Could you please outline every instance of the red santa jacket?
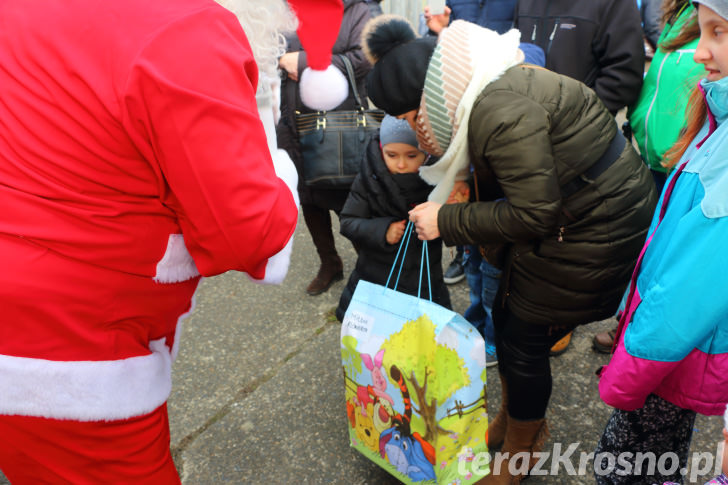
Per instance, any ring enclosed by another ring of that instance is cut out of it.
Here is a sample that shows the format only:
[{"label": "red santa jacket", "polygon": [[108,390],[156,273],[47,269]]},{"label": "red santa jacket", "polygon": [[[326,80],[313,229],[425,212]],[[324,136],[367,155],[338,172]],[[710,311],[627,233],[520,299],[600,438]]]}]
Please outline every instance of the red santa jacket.
[{"label": "red santa jacket", "polygon": [[21,0],[6,0],[0,10],[0,198],[0,402],[0,413],[83,420],[120,419],[149,412],[164,402],[170,391],[170,369],[178,321],[187,311],[199,278],[235,269],[263,279],[269,259],[285,247],[295,229],[297,211],[291,191],[275,173],[255,99],[257,70],[248,42],[235,16],[211,0],[177,0],[102,2],[87,0],[52,0],[41,5]]}]

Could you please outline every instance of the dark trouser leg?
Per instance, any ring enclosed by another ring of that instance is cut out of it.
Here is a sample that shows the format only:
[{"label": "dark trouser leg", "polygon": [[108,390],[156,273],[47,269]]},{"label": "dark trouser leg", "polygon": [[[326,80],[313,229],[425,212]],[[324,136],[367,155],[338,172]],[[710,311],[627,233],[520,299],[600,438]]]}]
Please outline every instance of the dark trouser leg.
[{"label": "dark trouser leg", "polygon": [[494,320],[496,348],[499,370],[508,383],[508,411],[510,416],[518,420],[534,420],[544,418],[551,394],[552,384],[549,356],[551,347],[574,327],[562,327],[556,328],[545,325],[523,321],[499,305],[501,299],[497,297],[493,314]]},{"label": "dark trouser leg", "polygon": [[650,395],[641,409],[629,412],[615,409],[608,421],[595,453],[595,482],[601,485],[632,484],[648,484],[670,482],[683,483],[684,478],[679,471],[687,468],[688,455],[694,422],[696,415],[694,411],[683,409],[655,395]]},{"label": "dark trouser leg", "polygon": [[317,275],[307,288],[307,292],[312,295],[317,295],[327,290],[333,282],[343,278],[343,264],[336,250],[331,220],[330,211],[313,205],[302,205],[302,209],[306,225],[310,232],[315,246],[321,261],[321,265]]},{"label": "dark trouser leg", "polygon": [[322,263],[338,258],[332,229],[332,225],[330,211],[313,205],[302,205],[302,210],[306,225],[312,237],[314,244]]}]

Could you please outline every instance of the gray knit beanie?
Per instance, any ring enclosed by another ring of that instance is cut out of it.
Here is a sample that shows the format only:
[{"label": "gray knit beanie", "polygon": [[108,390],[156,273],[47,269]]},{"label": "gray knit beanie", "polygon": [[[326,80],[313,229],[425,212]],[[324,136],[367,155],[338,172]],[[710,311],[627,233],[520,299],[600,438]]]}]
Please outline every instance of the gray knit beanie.
[{"label": "gray knit beanie", "polygon": [[418,148],[418,144],[415,131],[410,126],[408,121],[387,115],[383,119],[380,128],[380,141],[383,146],[390,143],[404,143]]},{"label": "gray knit beanie", "polygon": [[728,20],[728,0],[693,0],[693,3],[705,5],[714,11],[724,19]]}]

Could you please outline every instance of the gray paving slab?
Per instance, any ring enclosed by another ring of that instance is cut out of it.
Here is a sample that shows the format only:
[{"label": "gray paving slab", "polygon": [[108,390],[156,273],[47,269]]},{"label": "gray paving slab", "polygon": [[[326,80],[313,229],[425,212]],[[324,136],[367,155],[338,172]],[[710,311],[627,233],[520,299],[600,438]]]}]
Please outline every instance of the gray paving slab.
[{"label": "gray paving slab", "polygon": [[[338,301],[337,297],[343,288],[343,282],[336,283],[329,292],[317,297],[309,297],[304,290],[308,280],[316,274],[318,260],[308,234],[299,228],[294,240],[294,255],[288,277],[281,286],[260,285],[252,283],[246,275],[233,272],[203,280],[196,294],[196,308],[184,324],[184,331],[179,354],[173,373],[174,384],[169,407],[171,420],[176,424],[171,428],[173,449],[228,405],[248,393],[269,376],[290,353],[302,350],[304,342],[320,328]],[[343,249],[348,242],[342,240],[339,245]],[[306,228],[301,220],[300,227]]]},{"label": "gray paving slab", "polygon": [[281,366],[275,377],[262,384],[243,401],[234,404],[228,414],[211,426],[188,447],[181,456],[184,462],[183,483],[382,483],[388,480],[395,483],[386,472],[375,466],[348,447],[347,419],[344,403],[344,385],[339,351],[339,324],[327,323],[308,344],[311,351],[301,352]]}]

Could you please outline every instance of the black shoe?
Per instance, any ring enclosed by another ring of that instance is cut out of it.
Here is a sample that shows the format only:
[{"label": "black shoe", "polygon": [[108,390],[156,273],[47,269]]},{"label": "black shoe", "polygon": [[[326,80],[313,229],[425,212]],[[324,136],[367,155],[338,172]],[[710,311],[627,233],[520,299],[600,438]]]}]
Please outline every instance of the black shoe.
[{"label": "black shoe", "polygon": [[449,265],[444,274],[444,282],[449,285],[455,284],[463,280],[465,276],[462,260],[462,256],[458,254]]}]

